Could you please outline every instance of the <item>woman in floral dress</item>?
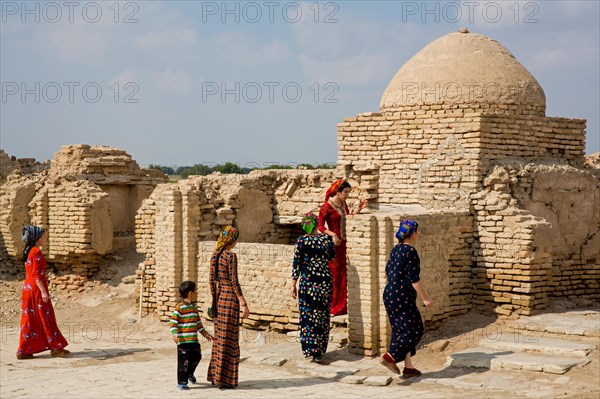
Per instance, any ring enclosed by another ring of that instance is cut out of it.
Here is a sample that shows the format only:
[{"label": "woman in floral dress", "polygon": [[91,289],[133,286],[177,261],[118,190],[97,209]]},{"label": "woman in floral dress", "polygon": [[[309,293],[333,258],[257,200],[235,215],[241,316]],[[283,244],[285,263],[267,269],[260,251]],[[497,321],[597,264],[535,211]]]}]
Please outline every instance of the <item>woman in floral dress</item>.
[{"label": "woman in floral dress", "polygon": [[23,240],[26,245],[22,255],[25,262],[26,278],[23,285],[22,294],[22,305],[19,346],[16,355],[18,359],[30,359],[35,354],[50,349],[52,357],[66,357],[71,353],[65,348],[68,344],[58,328],[48,288],[48,283],[45,272],[46,268],[46,261],[41,249],[47,242],[47,234],[41,227],[33,226],[25,226],[23,230]]},{"label": "woman in floral dress", "polygon": [[[332,277],[328,264],[335,256],[333,239],[328,235],[322,234],[315,228],[319,220],[311,211],[303,218],[302,227],[307,234],[299,237],[296,243],[292,271],[292,297],[299,300],[300,327],[300,339],[303,353],[305,357],[312,357],[314,362],[320,362],[323,355],[326,351],[329,338],[329,327],[332,292]],[[298,289],[298,279],[300,281]]]},{"label": "woman in floral dress", "polygon": [[390,348],[381,358],[380,363],[396,374],[400,374],[400,368],[395,364],[404,361],[404,368],[401,375],[405,378],[417,377],[423,374],[412,364],[412,358],[416,353],[416,347],[425,332],[421,316],[416,303],[417,295],[421,298],[425,307],[432,307],[433,303],[420,282],[420,259],[414,245],[419,236],[418,225],[416,221],[409,219],[401,220],[396,236],[399,242],[392,250],[386,268],[387,283],[383,293],[383,301],[392,330]]}]

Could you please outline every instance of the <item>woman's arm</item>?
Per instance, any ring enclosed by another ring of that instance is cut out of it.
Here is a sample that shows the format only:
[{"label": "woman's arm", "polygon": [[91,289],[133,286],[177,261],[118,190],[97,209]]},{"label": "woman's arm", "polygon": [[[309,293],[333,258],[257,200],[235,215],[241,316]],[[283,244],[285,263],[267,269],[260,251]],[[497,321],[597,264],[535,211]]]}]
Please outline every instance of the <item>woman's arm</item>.
[{"label": "woman's arm", "polygon": [[430,307],[434,304],[433,303],[431,299],[427,294],[421,282],[419,281],[417,282],[412,284],[418,295],[423,301],[424,306],[426,307]]},{"label": "woman's arm", "polygon": [[44,284],[44,277],[43,277],[45,270],[43,270],[45,266],[44,261],[43,263],[41,252],[37,251],[32,255],[30,251],[31,256],[33,273],[36,285],[40,291],[43,302],[48,302],[49,298],[49,294]]},{"label": "woman's arm", "polygon": [[332,237],[335,245],[341,245],[341,240],[334,231],[329,230],[325,227],[325,223],[328,218],[328,209],[329,207],[327,203],[321,207],[319,214],[318,223],[317,227],[320,232],[328,235]]},{"label": "woman's arm", "polygon": [[351,217],[355,215],[358,215],[362,210],[368,206],[368,200],[364,199],[362,200],[360,200],[359,205],[351,212],[348,211],[350,210],[347,210],[348,216]]},{"label": "woman's arm", "polygon": [[231,252],[230,258],[228,260],[229,270],[230,276],[230,280],[235,293],[238,298],[240,305],[242,309],[242,318],[246,318],[249,317],[249,308],[246,300],[241,289],[238,278],[237,267],[238,267],[237,256],[235,253]]},{"label": "woman's arm", "polygon": [[48,302],[49,298],[49,294],[41,280],[36,280],[36,284],[39,289],[41,293],[42,301],[44,302]]},{"label": "woman's arm", "polygon": [[434,304],[431,299],[427,294],[420,280],[420,259],[416,249],[410,247],[406,256],[407,262],[408,262],[407,266],[408,276],[413,287],[419,296],[422,300],[425,307],[430,307]]}]

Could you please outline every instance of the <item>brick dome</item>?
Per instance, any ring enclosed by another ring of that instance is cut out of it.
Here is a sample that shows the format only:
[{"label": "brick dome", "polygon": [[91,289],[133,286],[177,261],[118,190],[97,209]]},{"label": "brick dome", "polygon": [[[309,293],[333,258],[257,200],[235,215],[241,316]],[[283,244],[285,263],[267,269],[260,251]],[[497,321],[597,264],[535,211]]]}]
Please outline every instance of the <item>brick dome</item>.
[{"label": "brick dome", "polygon": [[460,32],[450,33],[432,42],[416,54],[398,70],[387,87],[381,99],[380,107],[383,112],[396,110],[409,106],[429,104],[447,104],[454,105],[463,104],[480,105],[487,104],[481,108],[499,108],[509,112],[545,115],[546,100],[542,87],[529,71],[500,43],[483,35],[472,33],[463,28]]}]

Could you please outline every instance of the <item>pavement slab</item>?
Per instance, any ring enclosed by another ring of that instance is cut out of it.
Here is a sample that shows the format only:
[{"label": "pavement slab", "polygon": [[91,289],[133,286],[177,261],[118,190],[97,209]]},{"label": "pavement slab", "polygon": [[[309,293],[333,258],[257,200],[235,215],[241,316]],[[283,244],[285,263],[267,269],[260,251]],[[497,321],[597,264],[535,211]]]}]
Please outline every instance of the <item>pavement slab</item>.
[{"label": "pavement slab", "polygon": [[445,366],[452,367],[475,368],[481,368],[495,370],[524,370],[542,372],[554,374],[564,374],[574,366],[587,364],[589,360],[584,358],[576,357],[569,357],[552,355],[504,351],[500,351],[482,347],[478,347],[459,352],[450,355]]},{"label": "pavement slab", "polygon": [[548,354],[554,354],[565,355],[571,357],[584,357],[597,348],[596,342],[578,342],[565,339],[555,338],[547,338],[535,336],[529,336],[517,333],[513,334],[500,336],[493,339],[486,338],[480,341],[479,345],[483,347],[504,351],[510,351],[517,352],[521,351],[528,352],[538,352]]}]

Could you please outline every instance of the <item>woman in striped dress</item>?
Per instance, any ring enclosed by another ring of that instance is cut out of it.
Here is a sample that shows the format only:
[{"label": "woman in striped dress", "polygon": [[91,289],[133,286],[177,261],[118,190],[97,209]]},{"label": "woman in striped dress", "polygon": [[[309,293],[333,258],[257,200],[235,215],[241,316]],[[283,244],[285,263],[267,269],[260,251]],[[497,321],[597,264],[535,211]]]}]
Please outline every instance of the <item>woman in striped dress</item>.
[{"label": "woman in striped dress", "polygon": [[210,363],[208,371],[208,381],[220,388],[235,388],[238,384],[238,370],[240,358],[239,336],[240,314],[240,307],[242,311],[242,318],[247,318],[250,312],[238,281],[237,270],[237,255],[232,251],[236,244],[239,234],[238,230],[231,226],[227,226],[222,231],[218,240],[216,249],[211,260],[209,280],[211,293],[216,300],[216,317],[214,317],[214,337]]}]

